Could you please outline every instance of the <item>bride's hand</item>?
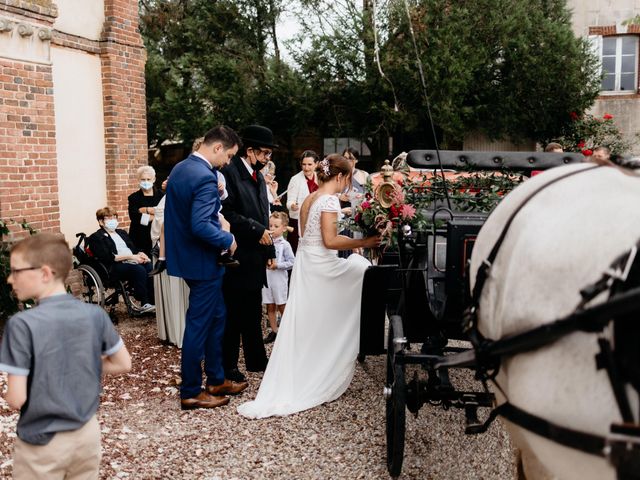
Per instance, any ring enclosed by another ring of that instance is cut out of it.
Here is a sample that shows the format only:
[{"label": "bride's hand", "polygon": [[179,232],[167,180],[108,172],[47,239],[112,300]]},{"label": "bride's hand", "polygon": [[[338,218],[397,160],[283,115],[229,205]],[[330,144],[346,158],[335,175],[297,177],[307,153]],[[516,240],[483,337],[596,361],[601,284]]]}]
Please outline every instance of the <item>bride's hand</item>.
[{"label": "bride's hand", "polygon": [[363,242],[362,247],[367,248],[372,248],[379,247],[381,243],[382,239],[380,235],[375,235],[377,236],[373,236],[365,238],[361,241]]}]

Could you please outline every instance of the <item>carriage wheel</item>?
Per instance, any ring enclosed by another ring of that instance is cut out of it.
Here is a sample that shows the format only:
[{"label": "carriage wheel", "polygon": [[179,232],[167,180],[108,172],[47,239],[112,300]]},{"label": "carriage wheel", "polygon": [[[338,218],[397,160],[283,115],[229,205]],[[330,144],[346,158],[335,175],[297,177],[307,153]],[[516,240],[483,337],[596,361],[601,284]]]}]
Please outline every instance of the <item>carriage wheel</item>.
[{"label": "carriage wheel", "polygon": [[87,265],[80,265],[77,269],[81,274],[81,287],[78,295],[75,295],[84,302],[89,303],[96,304],[102,307],[105,305],[105,291],[101,280],[97,272],[91,267]]},{"label": "carriage wheel", "polygon": [[394,360],[393,337],[393,330],[390,325],[387,346],[387,387],[390,391],[387,396],[386,401],[386,431],[387,453],[387,466],[389,473],[392,477],[396,477],[400,475],[403,461],[405,437],[406,392],[405,385],[405,369],[403,364],[396,364]]}]

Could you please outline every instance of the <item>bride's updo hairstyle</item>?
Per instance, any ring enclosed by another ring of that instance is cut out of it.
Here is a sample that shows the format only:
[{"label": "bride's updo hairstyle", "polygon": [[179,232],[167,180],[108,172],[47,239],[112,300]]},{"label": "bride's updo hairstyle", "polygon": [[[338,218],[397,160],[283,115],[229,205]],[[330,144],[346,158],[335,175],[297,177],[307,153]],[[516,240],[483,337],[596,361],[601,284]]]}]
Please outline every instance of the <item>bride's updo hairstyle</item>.
[{"label": "bride's updo hairstyle", "polygon": [[345,176],[350,177],[352,173],[352,167],[351,162],[341,155],[339,154],[331,154],[326,157],[317,163],[316,168],[317,177],[320,182],[324,183],[334,178],[339,174],[343,174]]}]

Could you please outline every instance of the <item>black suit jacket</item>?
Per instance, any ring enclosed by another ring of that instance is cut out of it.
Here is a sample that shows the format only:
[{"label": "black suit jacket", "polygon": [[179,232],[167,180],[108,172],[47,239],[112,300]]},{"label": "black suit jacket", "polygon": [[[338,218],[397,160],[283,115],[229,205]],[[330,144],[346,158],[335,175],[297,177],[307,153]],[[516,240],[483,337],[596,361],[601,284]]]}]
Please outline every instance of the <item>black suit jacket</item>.
[{"label": "black suit jacket", "polygon": [[257,173],[257,182],[251,176],[240,157],[236,155],[232,158],[231,163],[222,170],[225,179],[228,196],[222,203],[223,207],[222,212],[225,218],[231,225],[231,232],[235,237],[238,247],[234,255],[241,265],[237,268],[228,268],[225,274],[224,283],[234,288],[247,289],[259,289],[266,284],[266,263],[269,258],[275,258],[275,252],[273,246],[264,246],[259,244],[259,240],[268,228],[269,216],[269,205],[265,181],[261,173]]},{"label": "black suit jacket", "polygon": [[[101,228],[89,236],[88,241],[89,247],[95,258],[99,260],[109,271],[115,260],[115,256],[117,253],[117,249],[115,243],[109,234],[104,228]],[[119,234],[126,244],[132,251],[135,254],[139,252],[138,250],[126,232],[120,229],[116,229],[115,233]]]}]

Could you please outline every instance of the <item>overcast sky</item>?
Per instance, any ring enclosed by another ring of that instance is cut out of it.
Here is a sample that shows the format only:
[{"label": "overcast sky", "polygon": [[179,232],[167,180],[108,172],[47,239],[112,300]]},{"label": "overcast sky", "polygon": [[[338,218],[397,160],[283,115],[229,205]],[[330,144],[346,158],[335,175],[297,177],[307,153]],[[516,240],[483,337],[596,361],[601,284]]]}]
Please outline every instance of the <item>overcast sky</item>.
[{"label": "overcast sky", "polygon": [[290,64],[292,62],[288,47],[285,45],[285,41],[294,38],[299,31],[299,22],[290,12],[286,12],[281,15],[280,21],[276,27],[276,31],[278,38],[279,46],[281,51],[282,59]]}]

